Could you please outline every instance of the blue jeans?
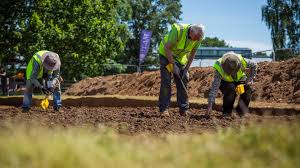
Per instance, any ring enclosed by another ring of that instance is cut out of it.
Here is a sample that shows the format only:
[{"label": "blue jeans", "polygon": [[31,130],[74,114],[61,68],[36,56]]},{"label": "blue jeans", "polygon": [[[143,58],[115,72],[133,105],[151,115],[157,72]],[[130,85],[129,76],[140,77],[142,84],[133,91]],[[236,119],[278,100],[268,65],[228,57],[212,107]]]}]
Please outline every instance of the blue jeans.
[{"label": "blue jeans", "polygon": [[[26,88],[24,94],[23,103],[22,108],[30,108],[32,103],[32,99],[33,85],[30,80],[27,80],[26,83]],[[61,92],[60,85],[57,85],[59,86],[54,89],[53,98],[53,105],[54,109],[58,108],[62,106],[61,96]]]},{"label": "blue jeans", "polygon": [[[166,69],[166,65],[169,64],[168,59],[163,56],[160,55],[160,66],[161,82],[159,98],[159,108],[160,112],[162,112],[168,108],[170,104],[171,98],[171,81],[172,73],[171,73]],[[187,92],[184,89],[180,80],[177,76],[173,75],[173,78],[175,82],[177,91],[177,104],[179,107],[181,111],[185,111],[189,109],[189,105]],[[185,76],[182,75],[184,66],[176,62],[176,65],[179,67],[182,81],[186,88],[187,88],[188,78],[188,74]]]}]

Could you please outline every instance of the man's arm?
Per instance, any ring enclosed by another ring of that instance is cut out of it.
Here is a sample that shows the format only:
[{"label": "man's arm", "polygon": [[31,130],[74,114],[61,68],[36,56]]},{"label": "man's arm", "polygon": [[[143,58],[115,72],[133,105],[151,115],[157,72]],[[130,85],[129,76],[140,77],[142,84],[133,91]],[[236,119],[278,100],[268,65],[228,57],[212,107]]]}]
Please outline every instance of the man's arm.
[{"label": "man's arm", "polygon": [[167,42],[164,47],[167,59],[168,59],[169,63],[174,64],[175,63],[173,57],[171,49],[172,49],[172,45],[171,42]]},{"label": "man's arm", "polygon": [[60,83],[59,79],[60,73],[60,69],[53,71],[52,75],[51,73],[51,78],[47,80],[51,81],[51,85],[53,86],[49,86],[47,87],[54,88],[58,87]]},{"label": "man's arm", "polygon": [[176,46],[178,38],[177,36],[178,36],[177,30],[175,26],[172,26],[172,28],[168,34],[168,40],[165,44],[164,47],[167,59],[168,59],[169,63],[174,64],[175,62],[173,56],[172,49],[175,45]]},{"label": "man's arm", "polygon": [[212,86],[211,86],[208,98],[208,103],[206,115],[208,115],[209,116],[212,110],[212,107],[215,101],[216,96],[221,83],[222,78],[218,71],[216,70],[215,69],[214,75],[214,79],[212,83]]},{"label": "man's arm", "polygon": [[188,70],[191,65],[192,62],[195,57],[196,49],[193,49],[190,54],[188,58],[188,61],[186,66],[185,67],[186,70]]},{"label": "man's arm", "polygon": [[198,41],[198,42],[194,47],[188,57],[188,61],[186,66],[185,67],[186,70],[188,70],[190,66],[191,65],[193,60],[195,57],[196,52],[200,45],[200,41]]},{"label": "man's arm", "polygon": [[32,84],[36,87],[42,88],[43,87],[37,79],[38,77],[38,73],[40,69],[40,66],[38,62],[34,60],[33,61],[33,67],[31,76],[30,80]]},{"label": "man's arm", "polygon": [[251,84],[255,78],[257,73],[257,64],[249,59],[245,59],[245,60],[247,63],[247,68],[251,69],[250,70],[249,78],[248,76],[246,82],[248,85],[248,83]]},{"label": "man's arm", "polygon": [[221,76],[219,72],[215,70],[214,74],[214,78],[211,86],[208,98],[208,105],[212,106],[215,101],[216,96],[220,86],[222,77]]}]

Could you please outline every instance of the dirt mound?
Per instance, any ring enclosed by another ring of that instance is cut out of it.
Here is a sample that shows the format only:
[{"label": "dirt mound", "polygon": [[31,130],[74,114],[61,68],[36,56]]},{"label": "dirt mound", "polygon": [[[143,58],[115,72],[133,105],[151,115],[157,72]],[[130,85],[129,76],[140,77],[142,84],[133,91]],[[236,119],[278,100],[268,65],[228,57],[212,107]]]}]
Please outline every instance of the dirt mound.
[{"label": "dirt mound", "polygon": [[[300,58],[294,58],[289,60],[280,62],[264,62],[258,64],[258,72],[257,77],[253,85],[254,91],[253,96],[253,100],[257,101],[262,100],[266,101],[279,102],[300,103]],[[119,95],[140,96],[158,96],[160,87],[160,74],[158,70],[153,72],[147,72],[130,74],[126,74],[89,78],[72,85],[64,94],[69,95],[83,96],[92,95],[111,95],[115,94]],[[190,68],[190,81],[188,86],[189,97],[202,97],[206,98],[209,92],[209,90],[213,77],[213,70],[210,66],[209,68]],[[175,83],[172,86],[172,95],[176,95]]]},{"label": "dirt mound", "polygon": [[121,133],[129,134],[148,133],[154,134],[169,133],[201,133],[209,131],[215,131],[221,128],[246,126],[250,123],[255,122],[255,123],[268,122],[280,122],[280,124],[284,123],[299,122],[299,115],[264,115],[262,116],[253,114],[249,114],[249,116],[242,119],[238,117],[230,118],[222,118],[220,112],[214,111],[211,118],[209,119],[204,116],[205,112],[205,109],[191,109],[193,115],[189,117],[183,117],[179,115],[177,108],[170,108],[171,116],[166,118],[161,117],[156,107],[136,107],[138,108],[129,107],[63,107],[63,111],[58,113],[50,109],[46,112],[39,108],[35,107],[28,113],[24,113],[20,112],[20,108],[9,106],[0,106],[0,128],[7,121],[20,124],[21,123],[27,124],[30,126],[32,124],[39,123],[44,126],[51,127],[55,127],[59,126],[66,127],[85,127],[89,126],[97,128],[103,126],[115,129]]},{"label": "dirt mound", "polygon": [[255,100],[266,100],[278,102],[289,102],[300,103],[300,58],[296,58],[285,61],[279,62],[264,62],[259,64],[257,79],[254,85],[255,90],[253,98]]}]

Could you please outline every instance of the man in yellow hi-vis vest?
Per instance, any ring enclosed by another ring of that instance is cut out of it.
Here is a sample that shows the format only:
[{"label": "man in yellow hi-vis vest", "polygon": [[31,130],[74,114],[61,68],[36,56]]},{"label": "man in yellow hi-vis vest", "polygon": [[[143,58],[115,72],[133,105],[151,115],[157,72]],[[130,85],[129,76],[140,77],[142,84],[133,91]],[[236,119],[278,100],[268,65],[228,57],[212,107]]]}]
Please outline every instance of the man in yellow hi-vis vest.
[{"label": "man in yellow hi-vis vest", "polygon": [[[23,112],[28,112],[30,109],[32,101],[32,97],[33,87],[35,87],[40,88],[43,92],[44,94],[48,94],[53,93],[53,100],[54,110],[59,111],[59,110],[61,106],[61,94],[59,76],[60,78],[60,70],[61,62],[58,54],[55,53],[50,51],[43,50],[36,53],[33,56],[29,62],[27,66],[26,73],[26,87],[23,100]],[[47,73],[47,86],[44,86],[37,80],[42,78],[43,77],[43,73]]]},{"label": "man in yellow hi-vis vest", "polygon": [[[231,115],[233,109],[234,103],[237,93],[237,86],[242,86],[244,90],[240,93],[240,99],[237,107],[236,108],[237,113],[241,116],[245,115],[244,114],[245,108],[248,109],[251,97],[251,86],[256,75],[257,69],[257,65],[252,61],[243,57],[239,54],[233,52],[229,52],[224,54],[221,58],[217,60],[213,66],[215,70],[214,75],[214,80],[213,80],[208,99],[208,104],[207,111],[206,115],[209,116],[212,110],[212,107],[215,101],[215,98],[219,88],[223,94],[223,110],[222,108],[223,117],[227,117]],[[246,68],[250,68],[250,73],[248,78],[245,73]]]},{"label": "man in yellow hi-vis vest", "polygon": [[190,114],[189,107],[188,97],[186,87],[187,89],[187,83],[189,79],[188,70],[195,56],[196,51],[200,45],[200,40],[203,39],[204,33],[204,25],[182,24],[178,24],[176,23],[172,25],[171,31],[164,37],[159,46],[160,64],[161,84],[160,88],[159,103],[159,109],[162,116],[169,116],[168,108],[170,104],[171,94],[171,79],[172,73],[176,84],[177,92],[177,103],[179,107],[179,111],[182,116]]}]

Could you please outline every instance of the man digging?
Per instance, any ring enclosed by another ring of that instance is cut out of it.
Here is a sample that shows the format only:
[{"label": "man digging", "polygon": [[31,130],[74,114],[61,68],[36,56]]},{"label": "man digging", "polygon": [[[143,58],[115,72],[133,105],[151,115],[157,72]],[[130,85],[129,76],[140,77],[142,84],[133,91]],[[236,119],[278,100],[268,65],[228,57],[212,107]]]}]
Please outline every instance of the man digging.
[{"label": "man digging", "polygon": [[[59,81],[61,61],[60,60],[59,55],[53,52],[49,51],[40,51],[34,54],[34,55],[29,62],[27,66],[26,73],[26,88],[24,93],[23,104],[22,109],[23,107],[23,112],[29,112],[31,105],[32,101],[32,97],[33,87],[35,87],[40,88],[43,92],[45,95],[53,94],[53,107],[55,111],[59,111],[61,106],[61,98],[60,81]],[[47,73],[47,86],[42,86],[38,80],[39,79],[43,78],[43,73]]]},{"label": "man digging", "polygon": [[178,23],[172,25],[171,31],[167,34],[161,42],[159,47],[160,63],[160,68],[161,82],[159,98],[159,110],[162,116],[169,116],[168,108],[170,104],[171,98],[171,76],[173,75],[176,84],[177,92],[177,103],[179,107],[179,111],[180,115],[185,116],[190,114],[189,107],[188,97],[186,88],[189,78],[188,70],[195,56],[195,52],[200,45],[200,40],[203,39],[204,33],[204,28],[202,25],[182,24],[176,24]]},{"label": "man digging", "polygon": [[[214,80],[213,80],[208,99],[208,105],[206,115],[209,116],[212,110],[212,107],[215,101],[215,98],[219,88],[223,94],[223,110],[222,108],[223,117],[227,117],[231,116],[236,96],[240,94],[239,100],[236,109],[238,115],[243,116],[248,109],[251,97],[251,86],[256,75],[257,69],[257,64],[248,59],[246,59],[241,55],[233,52],[229,52],[224,54],[221,58],[217,60],[213,66],[215,70],[214,75]],[[246,68],[250,68],[250,74],[248,78],[245,73]]]}]

